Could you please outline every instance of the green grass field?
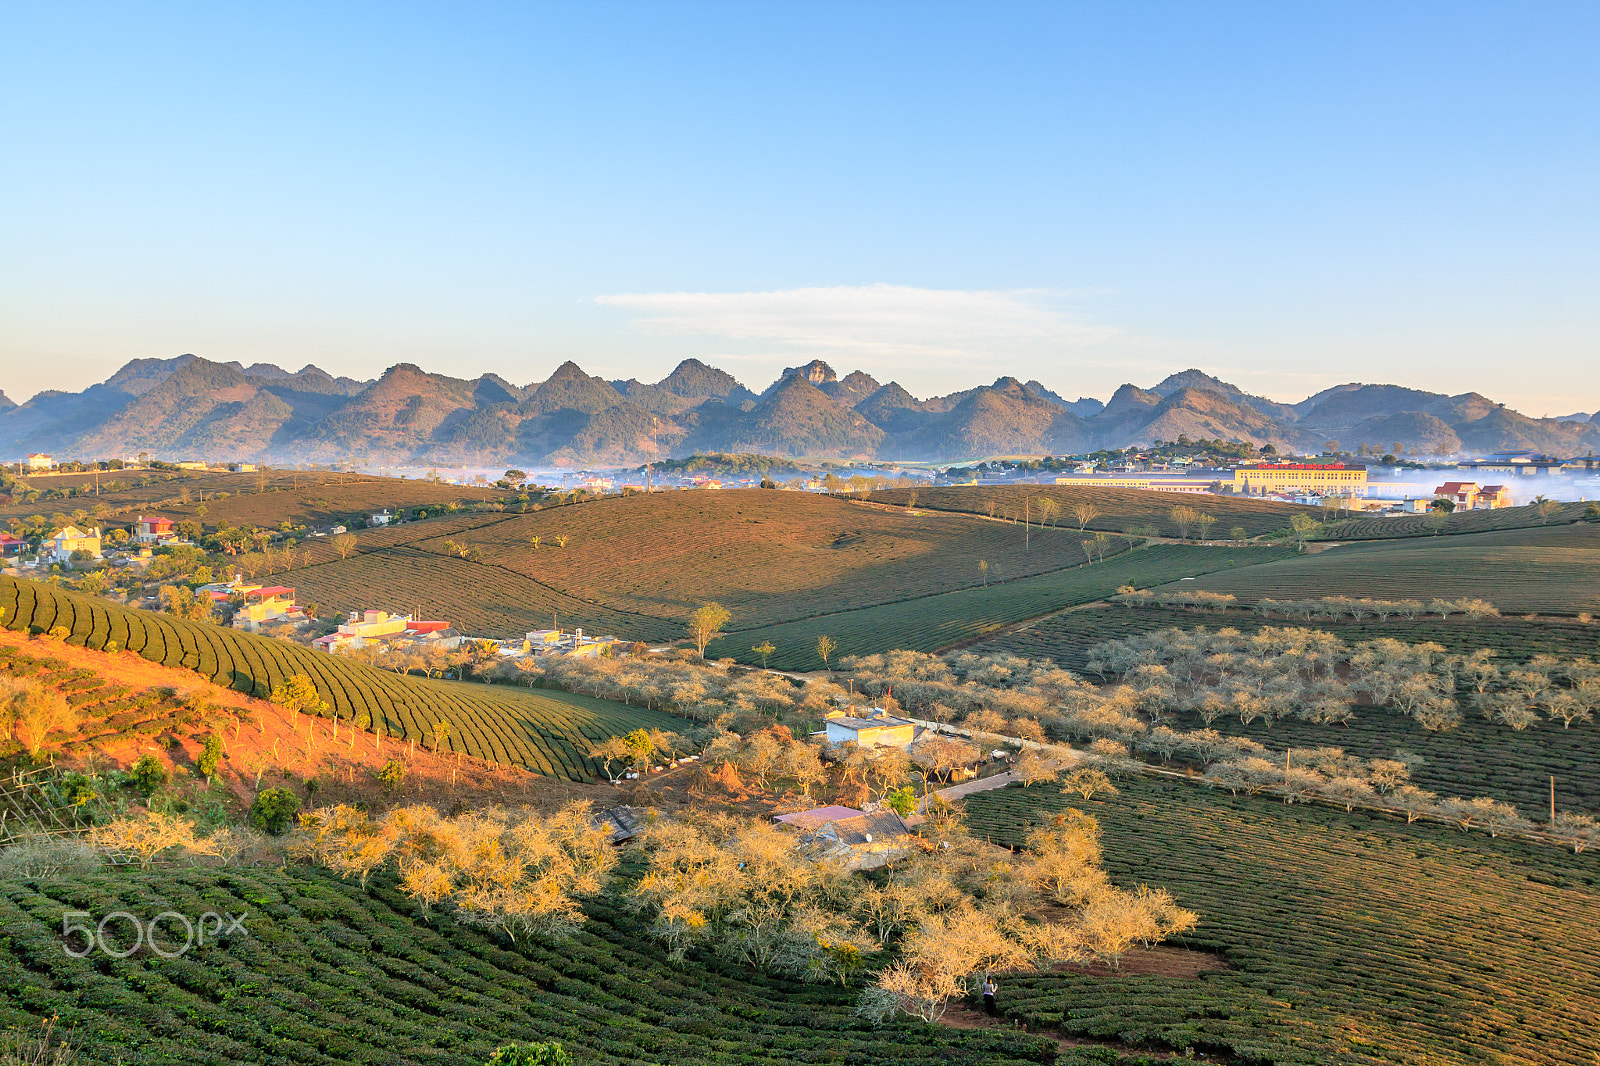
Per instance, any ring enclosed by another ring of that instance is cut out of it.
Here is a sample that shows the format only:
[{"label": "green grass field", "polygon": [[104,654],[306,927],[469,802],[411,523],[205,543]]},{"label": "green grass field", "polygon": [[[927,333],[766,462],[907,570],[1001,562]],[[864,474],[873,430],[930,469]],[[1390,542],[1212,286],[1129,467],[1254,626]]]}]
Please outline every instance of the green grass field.
[{"label": "green grass field", "polygon": [[1011,978],[1002,991],[1005,1010],[1030,1026],[1057,1026],[1078,1036],[1155,1042],[1222,1053],[1238,1063],[1547,1064],[1590,1066],[1600,1057],[1600,859],[1542,846],[1257,799],[1233,798],[1192,784],[1125,783],[1119,796],[1086,803],[1047,785],[978,793],[965,801],[971,825],[997,842],[1019,844],[1027,823],[1071,804],[1091,811],[1103,826],[1108,871],[1117,883],[1146,882],[1166,888],[1202,919],[1183,944],[1224,955],[1231,968],[1190,980],[1156,977],[1109,979],[1064,974]]},{"label": "green grass field", "polygon": [[1202,577],[1183,587],[1235,594],[1244,605],[1262,598],[1289,599],[1338,595],[1394,599],[1479,597],[1492,601],[1504,611],[1558,614],[1600,613],[1600,525],[1581,525],[1541,527],[1434,538],[1414,538],[1364,544],[1346,544],[1318,553]]},{"label": "green grass field", "polygon": [[65,628],[68,642],[103,651],[109,644],[163,665],[191,670],[223,686],[264,698],[289,675],[304,674],[312,678],[332,715],[383,729],[387,736],[427,742],[435,722],[450,723],[449,749],[500,763],[522,765],[535,772],[578,780],[599,775],[600,769],[586,754],[590,742],[644,727],[673,730],[683,723],[663,713],[569,693],[401,676],[282,641],[246,634],[211,624],[185,622],[166,615],[127,609],[104,600],[63,591],[41,583],[0,578],[0,603],[7,628],[38,633]]},{"label": "green grass field", "polygon": [[708,655],[729,656],[748,662],[757,660],[750,648],[766,640],[778,648],[769,663],[781,669],[817,669],[823,665],[814,648],[819,635],[828,634],[839,642],[838,656],[871,654],[893,649],[935,651],[979,637],[1006,625],[1111,595],[1123,584],[1146,586],[1219,570],[1241,569],[1290,555],[1291,549],[1268,547],[1208,547],[1160,544],[1093,564],[1039,576],[857,610],[832,612],[782,625],[746,628],[743,619],[735,615],[728,635],[708,646]]}]

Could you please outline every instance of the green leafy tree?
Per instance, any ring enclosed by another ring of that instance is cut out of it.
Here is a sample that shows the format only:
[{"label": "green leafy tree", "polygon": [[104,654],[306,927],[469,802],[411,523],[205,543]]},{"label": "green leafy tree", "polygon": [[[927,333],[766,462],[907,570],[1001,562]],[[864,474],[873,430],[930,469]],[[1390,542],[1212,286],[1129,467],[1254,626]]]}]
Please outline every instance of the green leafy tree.
[{"label": "green leafy tree", "polygon": [[175,585],[166,585],[159,590],[159,597],[163,611],[181,619],[192,621],[213,621],[213,603],[209,595],[204,594],[198,595],[188,588]]},{"label": "green leafy tree", "polygon": [[215,779],[223,753],[223,743],[220,736],[214,733],[207,736],[204,742],[202,750],[196,761],[197,769],[208,779]]},{"label": "green leafy tree", "polygon": [[776,651],[776,647],[769,640],[757,645],[752,646],[751,650],[760,657],[763,669],[767,667],[769,657]]},{"label": "green leafy tree", "polygon": [[271,702],[288,710],[314,714],[320,713],[327,709],[327,704],[321,697],[311,679],[306,674],[294,674],[272,690],[270,697]]},{"label": "green leafy tree", "polygon": [[294,821],[300,810],[301,801],[293,791],[282,787],[273,787],[261,791],[254,799],[249,814],[249,823],[252,827],[273,835],[282,835]]},{"label": "green leafy tree", "polygon": [[160,760],[154,754],[145,754],[136,761],[130,772],[130,779],[138,791],[148,798],[167,783],[170,775]]}]

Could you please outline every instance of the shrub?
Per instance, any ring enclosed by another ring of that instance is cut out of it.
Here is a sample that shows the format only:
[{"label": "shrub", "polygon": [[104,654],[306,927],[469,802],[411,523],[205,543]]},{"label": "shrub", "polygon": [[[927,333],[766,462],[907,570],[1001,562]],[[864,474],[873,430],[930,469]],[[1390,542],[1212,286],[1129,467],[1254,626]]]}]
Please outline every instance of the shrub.
[{"label": "shrub", "polygon": [[407,772],[406,765],[397,759],[390,759],[381,768],[373,772],[376,779],[385,786],[388,791],[394,791],[400,786]]},{"label": "shrub", "polygon": [[160,760],[154,754],[145,754],[138,759],[131,770],[130,778],[135,787],[146,797],[151,796],[168,782],[170,775]]},{"label": "shrub", "polygon": [[264,790],[257,794],[249,812],[249,823],[252,827],[274,835],[282,835],[294,820],[300,809],[300,799],[293,791],[282,787],[272,787]]},{"label": "shrub", "polygon": [[572,1066],[573,1060],[558,1041],[506,1045],[493,1051],[484,1066]]}]

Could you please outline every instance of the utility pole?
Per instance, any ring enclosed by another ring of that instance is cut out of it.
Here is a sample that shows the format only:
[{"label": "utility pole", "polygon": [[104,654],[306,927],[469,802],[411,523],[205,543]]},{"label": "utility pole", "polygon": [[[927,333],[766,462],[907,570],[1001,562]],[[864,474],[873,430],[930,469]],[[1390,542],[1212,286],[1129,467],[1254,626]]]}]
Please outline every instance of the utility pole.
[{"label": "utility pole", "polygon": [[1025,552],[1031,551],[1031,518],[1030,513],[1031,501],[1031,497],[1025,497]]},{"label": "utility pole", "polygon": [[1553,827],[1556,811],[1555,804],[1555,779],[1552,774],[1550,777],[1550,821]]}]

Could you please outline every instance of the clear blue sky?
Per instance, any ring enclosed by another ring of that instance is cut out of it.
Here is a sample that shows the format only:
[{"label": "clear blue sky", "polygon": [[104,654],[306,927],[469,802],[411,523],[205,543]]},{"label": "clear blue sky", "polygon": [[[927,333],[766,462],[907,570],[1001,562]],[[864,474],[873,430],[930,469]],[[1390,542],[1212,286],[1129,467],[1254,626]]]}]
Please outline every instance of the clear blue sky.
[{"label": "clear blue sky", "polygon": [[605,376],[658,379],[680,358],[698,354],[759,387],[780,368],[820,354],[842,372],[859,367],[928,395],[1014,372],[1078,396],[1195,365],[1284,400],[1348,379],[1488,393],[1538,415],[1600,409],[1600,75],[1600,4],[1338,3],[405,5],[13,4],[0,10],[0,387],[19,400],[43,387],[81,388],[130,358],[186,353],[370,376],[399,360],[465,376],[492,370],[522,384],[569,358]]}]

